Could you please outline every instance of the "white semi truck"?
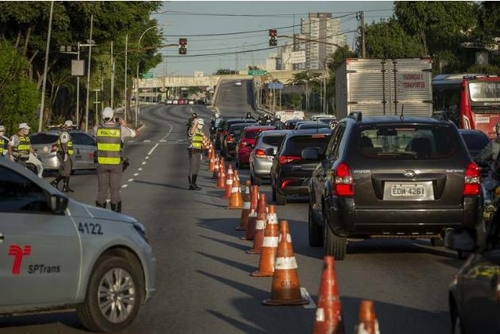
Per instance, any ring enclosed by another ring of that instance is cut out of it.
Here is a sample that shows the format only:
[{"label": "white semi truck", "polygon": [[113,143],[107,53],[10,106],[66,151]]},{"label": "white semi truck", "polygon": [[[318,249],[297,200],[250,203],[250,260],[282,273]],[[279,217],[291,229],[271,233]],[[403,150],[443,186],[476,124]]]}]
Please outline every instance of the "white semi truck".
[{"label": "white semi truck", "polygon": [[432,116],[433,107],[432,102],[432,58],[382,59],[367,59],[349,58],[336,68],[335,78],[336,98],[335,102],[336,108],[335,114],[339,120],[354,112],[361,111],[363,115],[372,116],[379,115]]}]

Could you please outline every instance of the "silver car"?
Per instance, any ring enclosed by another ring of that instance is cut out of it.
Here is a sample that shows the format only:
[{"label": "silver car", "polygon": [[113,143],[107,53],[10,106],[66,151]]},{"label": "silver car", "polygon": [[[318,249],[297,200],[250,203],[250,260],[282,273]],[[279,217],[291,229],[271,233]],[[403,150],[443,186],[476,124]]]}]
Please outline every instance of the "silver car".
[{"label": "silver car", "polygon": [[[77,170],[96,169],[97,165],[94,161],[94,152],[97,150],[95,138],[85,132],[76,130],[77,131],[70,131],[71,138],[73,142],[73,149],[74,153],[72,157],[72,171]],[[48,131],[36,133],[30,136],[31,146],[36,150],[38,157],[42,162],[45,171],[59,170],[60,163],[57,157],[57,143],[59,132],[55,130],[50,130]]]},{"label": "silver car", "polygon": [[270,179],[270,172],[274,156],[277,148],[286,134],[290,130],[267,130],[260,133],[257,139],[255,146],[250,154],[249,161],[250,176],[252,184],[256,185],[260,185],[263,179]]},{"label": "silver car", "polygon": [[0,159],[0,260],[2,264],[0,272],[0,315],[9,314],[75,308],[82,324],[92,332],[113,332],[122,330],[132,323],[138,313],[140,307],[154,295],[157,263],[146,237],[144,226],[131,217],[80,203],[69,198],[25,168],[7,159]]}]

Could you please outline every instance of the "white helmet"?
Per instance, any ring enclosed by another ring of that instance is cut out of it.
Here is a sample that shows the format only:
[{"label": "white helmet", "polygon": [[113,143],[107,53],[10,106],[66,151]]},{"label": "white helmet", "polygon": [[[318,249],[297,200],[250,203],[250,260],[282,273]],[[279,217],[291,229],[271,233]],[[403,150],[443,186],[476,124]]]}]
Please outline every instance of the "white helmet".
[{"label": "white helmet", "polygon": [[0,125],[0,132],[5,132],[5,127],[2,125]]},{"label": "white helmet", "polygon": [[70,134],[69,136],[68,132],[63,131],[60,135],[60,140],[62,144],[64,144],[68,143],[70,139]]},{"label": "white helmet", "polygon": [[66,120],[64,124],[65,127],[69,128],[73,127],[73,122],[70,120]]},{"label": "white helmet", "polygon": [[114,112],[112,108],[108,107],[104,108],[102,115],[103,120],[107,121],[111,120],[114,116]]}]

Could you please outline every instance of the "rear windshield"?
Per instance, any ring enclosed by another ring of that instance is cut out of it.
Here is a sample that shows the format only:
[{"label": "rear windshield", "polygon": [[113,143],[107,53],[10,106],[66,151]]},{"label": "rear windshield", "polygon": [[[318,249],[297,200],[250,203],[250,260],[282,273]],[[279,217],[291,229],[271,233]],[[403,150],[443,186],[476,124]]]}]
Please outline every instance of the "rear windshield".
[{"label": "rear windshield", "polygon": [[257,138],[258,135],[263,131],[265,130],[253,130],[251,131],[247,131],[245,134],[245,138],[248,139],[253,139]]},{"label": "rear windshield", "polygon": [[297,156],[301,157],[301,153],[304,148],[311,147],[317,148],[320,154],[323,154],[329,140],[329,136],[325,134],[320,134],[318,135],[296,136],[292,137],[287,140],[285,149],[282,155]]},{"label": "rear windshield", "polygon": [[57,140],[58,136],[54,134],[37,134],[30,136],[30,140],[31,144],[37,145],[40,144],[52,144],[56,142],[57,142]]},{"label": "rear windshield", "polygon": [[419,159],[442,159],[448,157],[461,147],[459,142],[456,129],[450,126],[444,125],[435,125],[423,124],[419,125],[407,124],[387,124],[361,128],[357,134],[356,143],[357,150],[363,154],[374,158]]},{"label": "rear windshield", "polygon": [[284,133],[283,135],[269,136],[264,136],[262,139],[262,143],[273,146],[278,147],[281,142],[284,136]]}]

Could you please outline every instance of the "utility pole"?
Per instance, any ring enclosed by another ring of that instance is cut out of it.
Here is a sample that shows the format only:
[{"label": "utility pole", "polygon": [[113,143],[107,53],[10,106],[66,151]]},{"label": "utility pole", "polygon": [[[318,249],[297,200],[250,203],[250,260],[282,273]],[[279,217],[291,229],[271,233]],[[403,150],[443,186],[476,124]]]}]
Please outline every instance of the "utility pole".
[{"label": "utility pole", "polygon": [[111,41],[111,60],[112,64],[111,73],[110,97],[111,101],[110,102],[110,106],[113,110],[114,106],[114,87],[115,69],[115,62],[113,56],[113,41]]},{"label": "utility pole", "polygon": [[356,18],[360,22],[359,31],[360,29],[361,43],[362,58],[366,58],[366,47],[365,38],[364,19],[364,13],[365,12],[361,11],[357,14]]}]

